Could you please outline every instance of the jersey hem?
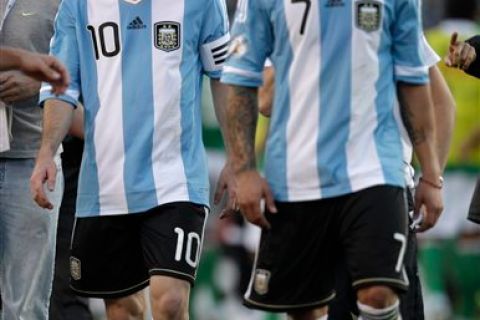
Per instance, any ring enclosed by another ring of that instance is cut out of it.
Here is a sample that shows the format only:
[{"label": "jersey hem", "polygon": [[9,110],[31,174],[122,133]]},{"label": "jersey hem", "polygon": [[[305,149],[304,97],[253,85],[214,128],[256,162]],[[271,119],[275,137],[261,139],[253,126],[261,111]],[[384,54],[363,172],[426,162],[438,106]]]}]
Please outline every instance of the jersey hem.
[{"label": "jersey hem", "polygon": [[158,206],[164,205],[177,202],[189,202],[200,205],[204,206],[210,210],[210,205],[208,201],[200,200],[195,199],[195,197],[191,197],[194,199],[183,198],[173,199],[163,202],[159,202],[153,206],[144,206],[129,208],[126,210],[123,208],[118,208],[107,210],[103,210],[99,212],[94,212],[93,214],[91,210],[79,209],[76,213],[76,217],[81,218],[85,218],[103,216],[128,215],[126,214],[140,214],[145,212]]},{"label": "jersey hem", "polygon": [[334,193],[329,193],[328,190],[337,189],[338,191],[338,187],[333,188],[329,188],[323,189],[321,194],[318,190],[307,192],[294,192],[290,191],[288,196],[286,190],[282,193],[274,192],[274,200],[282,202],[294,202],[313,201],[323,199],[333,198],[341,196],[355,193],[369,188],[377,186],[391,186],[395,187],[406,188],[404,183],[389,182],[381,181],[374,181],[376,182],[366,183],[358,186],[354,189],[349,187]]}]

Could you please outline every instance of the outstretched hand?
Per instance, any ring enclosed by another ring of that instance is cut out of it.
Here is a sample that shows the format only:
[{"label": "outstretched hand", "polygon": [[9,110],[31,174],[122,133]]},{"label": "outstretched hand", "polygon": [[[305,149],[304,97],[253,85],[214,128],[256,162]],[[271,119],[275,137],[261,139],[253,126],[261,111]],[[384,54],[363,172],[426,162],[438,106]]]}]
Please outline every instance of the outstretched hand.
[{"label": "outstretched hand", "polygon": [[49,191],[53,191],[55,189],[57,168],[52,156],[45,156],[40,151],[30,180],[30,184],[31,194],[34,201],[41,207],[49,210],[53,209],[53,205],[48,198],[44,189],[45,183]]},{"label": "outstretched hand", "polygon": [[428,230],[435,226],[443,210],[443,201],[442,196],[441,189],[435,187],[421,180],[418,184],[415,191],[415,198],[414,202],[415,204],[414,215],[416,216],[423,215],[423,218],[417,230],[420,232],[423,232]]},{"label": "outstretched hand", "polygon": [[19,68],[27,75],[40,81],[48,82],[53,86],[52,92],[55,94],[61,94],[65,92],[68,86],[70,79],[68,72],[63,64],[55,58],[51,56],[32,53],[26,51],[22,51],[20,57],[20,64]]},{"label": "outstretched hand", "polygon": [[444,58],[445,62],[448,67],[457,68],[464,70],[468,69],[472,63],[476,60],[477,56],[476,52],[474,47],[469,44],[465,42],[458,41],[458,34],[456,32],[452,34],[449,47],[449,54]]},{"label": "outstretched hand", "polygon": [[261,177],[259,173],[255,170],[247,170],[236,175],[237,190],[236,195],[236,205],[244,217],[251,223],[263,228],[270,229],[271,225],[270,224],[262,212],[261,201],[265,199],[265,205],[272,214],[277,213],[277,209],[274,200],[273,195],[265,179]]}]

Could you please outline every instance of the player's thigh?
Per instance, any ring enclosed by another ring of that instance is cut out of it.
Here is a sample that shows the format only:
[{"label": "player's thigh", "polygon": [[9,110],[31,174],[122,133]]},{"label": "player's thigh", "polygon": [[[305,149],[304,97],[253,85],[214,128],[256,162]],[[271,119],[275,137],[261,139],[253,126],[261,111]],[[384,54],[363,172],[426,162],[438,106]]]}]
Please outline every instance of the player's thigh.
[{"label": "player's thigh", "polygon": [[72,243],[72,255],[70,259],[71,285],[76,294],[110,299],[124,297],[134,293],[148,285],[149,276],[143,260],[142,249],[139,233],[140,231],[139,214],[130,214],[126,215],[94,217],[86,218],[76,218]]},{"label": "player's thigh", "polygon": [[404,189],[390,186],[378,186],[363,190],[352,195],[344,207],[341,231],[342,242],[345,249],[347,264],[353,283],[354,288],[358,289],[371,286],[386,286],[399,291],[405,291],[408,287],[408,281],[405,274],[404,265],[404,259],[407,246],[407,208]]},{"label": "player's thigh", "polygon": [[249,286],[245,295],[245,302],[247,306],[258,309],[287,312],[292,313],[299,310],[312,309],[326,305],[334,296],[333,260],[332,256],[337,244],[334,221],[334,207],[330,205],[330,201],[318,201],[287,203],[277,203],[278,213],[274,214],[266,213],[267,218],[272,226],[270,230],[263,229]]},{"label": "player's thigh", "polygon": [[170,277],[186,281],[193,284],[200,259],[204,232],[208,209],[201,205],[188,202],[177,202],[160,206],[152,210],[147,214],[142,222],[141,231],[141,240],[145,264],[151,276],[157,275]]}]

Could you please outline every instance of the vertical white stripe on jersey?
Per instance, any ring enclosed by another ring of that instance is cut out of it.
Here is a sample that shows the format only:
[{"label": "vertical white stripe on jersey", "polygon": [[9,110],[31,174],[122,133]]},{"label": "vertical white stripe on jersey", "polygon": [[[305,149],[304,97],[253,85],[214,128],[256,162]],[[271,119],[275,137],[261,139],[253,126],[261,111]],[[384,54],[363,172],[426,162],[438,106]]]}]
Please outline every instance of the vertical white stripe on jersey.
[{"label": "vertical white stripe on jersey", "polygon": [[[114,209],[116,213],[123,208],[124,213],[128,213],[124,182],[124,149],[122,97],[122,54],[107,58],[100,55],[100,59],[96,61],[98,80],[98,93],[100,104],[95,120],[94,140],[96,151],[96,160],[98,171],[100,214],[105,215]],[[120,13],[117,1],[88,0],[88,24],[95,26],[96,36],[99,40],[98,26],[107,21],[120,22]],[[104,28],[105,44],[109,50],[113,42],[112,28]],[[116,10],[111,10],[110,6],[117,6]]]},{"label": "vertical white stripe on jersey", "polygon": [[[182,195],[178,194],[179,190],[183,190],[183,198],[187,201],[189,198],[181,148],[181,109],[180,105],[182,81],[180,70],[184,46],[182,44],[179,50],[167,52],[158,49],[152,44],[153,89],[154,95],[154,131],[152,157],[153,174],[157,193],[157,199],[163,203],[177,201]],[[152,24],[164,21],[174,21],[181,23],[181,33],[180,40],[183,41],[184,0],[169,0],[165,1],[152,1]],[[155,40],[155,33],[151,38]],[[171,185],[174,183],[179,185]]]},{"label": "vertical white stripe on jersey", "polygon": [[[377,99],[376,84],[380,76],[379,60],[377,52],[380,46],[381,36],[383,32],[366,32],[356,27],[355,23],[352,23],[352,89],[351,118],[349,128],[349,138],[347,144],[347,162],[352,191],[357,191],[380,181],[385,181],[384,176],[372,175],[365,175],[365,173],[372,172],[381,172],[381,165],[375,143],[374,131],[377,125],[376,97]],[[352,16],[355,17],[356,0],[352,5]],[[374,61],[374,63],[363,63],[366,61]],[[366,47],[365,42],[372,44]],[[379,1],[384,4],[383,0]]]},{"label": "vertical white stripe on jersey", "polygon": [[[290,101],[290,115],[287,125],[287,183],[289,191],[288,198],[296,199],[306,195],[298,194],[290,194],[292,190],[304,190],[311,199],[313,190],[318,190],[318,197],[321,198],[320,180],[318,171],[317,148],[318,127],[320,110],[320,71],[321,47],[318,1],[312,1],[304,34],[300,35],[301,24],[305,11],[305,6],[304,2],[294,3],[290,0],[284,0],[286,19],[289,32],[289,40],[294,54],[289,75]],[[309,185],[304,184],[308,181]]]}]

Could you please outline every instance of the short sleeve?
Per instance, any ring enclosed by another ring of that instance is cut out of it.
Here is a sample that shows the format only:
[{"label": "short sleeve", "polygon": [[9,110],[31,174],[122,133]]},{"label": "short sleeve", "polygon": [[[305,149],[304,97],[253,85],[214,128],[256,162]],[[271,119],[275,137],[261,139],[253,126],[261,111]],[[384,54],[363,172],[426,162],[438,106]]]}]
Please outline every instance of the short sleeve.
[{"label": "short sleeve", "polygon": [[223,65],[228,55],[228,45],[230,40],[228,16],[227,15],[225,0],[210,0],[209,5],[205,14],[201,35],[201,41],[200,54],[204,72],[210,77],[215,78],[220,78]]},{"label": "short sleeve", "polygon": [[56,57],[62,62],[64,63],[70,75],[71,81],[68,88],[64,94],[56,96],[51,91],[52,88],[50,84],[44,82],[40,91],[40,104],[42,107],[46,100],[53,99],[61,100],[71,104],[75,107],[79,103],[80,91],[79,56],[77,40],[75,28],[75,17],[70,6],[71,1],[65,0],[60,4],[58,13],[55,22],[55,26],[54,35],[51,42],[50,49],[50,54]]},{"label": "short sleeve", "polygon": [[394,60],[396,80],[408,83],[419,84],[424,84],[428,83],[428,67],[424,62],[424,58],[422,52],[422,36],[421,13],[419,0],[395,0],[395,19],[393,23],[392,30],[393,55]]},{"label": "short sleeve", "polygon": [[422,36],[422,47],[424,62],[425,60],[425,65],[429,67],[430,68],[434,66],[439,63],[441,59],[438,55],[433,49],[428,42],[425,36],[423,34]]},{"label": "short sleeve", "polygon": [[268,12],[261,0],[239,0],[237,11],[232,31],[232,39],[230,47],[230,55],[224,68],[222,78],[222,82],[229,84],[251,87],[258,87],[262,85],[263,81],[263,71],[267,57],[271,55],[273,44],[273,34],[271,22]]}]

